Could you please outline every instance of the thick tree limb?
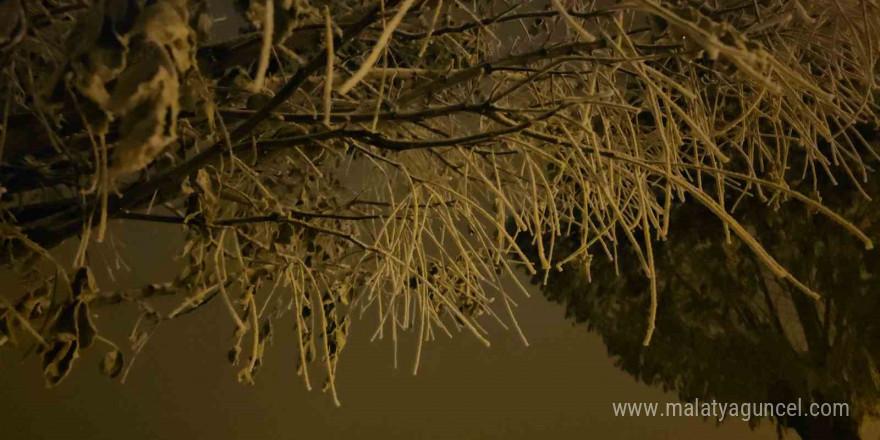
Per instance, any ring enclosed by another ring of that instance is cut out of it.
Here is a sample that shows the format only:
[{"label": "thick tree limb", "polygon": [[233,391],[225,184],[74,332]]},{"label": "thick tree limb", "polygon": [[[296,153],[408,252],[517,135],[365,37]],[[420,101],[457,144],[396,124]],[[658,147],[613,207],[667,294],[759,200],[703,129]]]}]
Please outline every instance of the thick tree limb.
[{"label": "thick tree limb", "polygon": [[[108,200],[108,218],[114,218],[125,210],[130,210],[148,202],[158,193],[165,197],[170,193],[177,194],[183,180],[205,166],[218,160],[222,157],[225,147],[225,140],[221,140],[182,165],[148,182],[138,184],[127,190],[120,196],[113,196]],[[275,109],[292,96],[306,81],[311,76],[325,66],[327,54],[322,50],[290,79],[267,104],[231,132],[229,137],[235,142],[240,141],[252,131],[261,122],[267,119]],[[35,242],[46,248],[54,247],[63,240],[78,233],[82,229],[86,211],[93,203],[86,203],[73,209],[65,207],[60,211],[65,213],[62,219],[58,219],[53,228],[47,227],[25,230],[25,234]],[[379,3],[367,10],[359,21],[346,28],[335,46],[341,51],[377,20],[382,9]],[[392,8],[401,0],[386,0],[384,8]],[[8,258],[8,254],[3,255],[1,262]]]}]

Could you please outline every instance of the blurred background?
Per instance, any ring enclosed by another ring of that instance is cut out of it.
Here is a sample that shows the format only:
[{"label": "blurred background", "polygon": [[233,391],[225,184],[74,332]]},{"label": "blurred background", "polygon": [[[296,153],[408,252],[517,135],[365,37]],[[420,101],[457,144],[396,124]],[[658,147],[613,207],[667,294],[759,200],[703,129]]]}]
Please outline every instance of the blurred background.
[{"label": "blurred background", "polygon": [[[289,438],[440,439],[531,439],[541,435],[555,438],[658,439],[776,439],[776,430],[769,422],[752,432],[744,421],[729,421],[719,426],[702,418],[614,417],[611,402],[677,402],[676,396],[640,383],[613,365],[600,338],[565,319],[563,306],[547,301],[535,288],[533,297],[519,299],[518,318],[531,344],[525,348],[515,333],[490,325],[492,347],[486,348],[467,333],[449,339],[441,334],[435,342],[425,344],[418,376],[411,375],[416,342],[406,334],[400,342],[398,370],[393,368],[393,345],[390,339],[370,341],[376,322],[374,315],[353,322],[351,340],[342,353],[336,384],[343,406],[335,408],[331,396],[316,389],[308,392],[296,371],[297,344],[292,330],[279,326],[254,387],[237,383],[237,370],[226,361],[233,327],[221,302],[213,302],[193,314],[162,324],[135,362],[125,384],[108,379],[97,372],[102,349],[87,350],[76,362],[71,375],[56,388],[46,389],[36,355],[21,361],[20,351],[6,351],[0,359],[0,430],[4,439],[285,439]],[[174,257],[180,248],[176,228],[120,220],[113,225],[114,236],[128,239],[116,247],[133,271],[121,271],[113,282],[104,271],[95,274],[102,289],[127,288],[173,278],[179,269]],[[133,305],[122,305],[98,309],[98,327],[112,339],[123,343],[138,313]],[[0,289],[5,294],[17,290],[15,274],[3,273]],[[55,253],[61,258],[72,258],[76,243],[67,243]],[[112,252],[98,252],[92,257],[112,259]],[[786,438],[798,438],[792,431]]]}]

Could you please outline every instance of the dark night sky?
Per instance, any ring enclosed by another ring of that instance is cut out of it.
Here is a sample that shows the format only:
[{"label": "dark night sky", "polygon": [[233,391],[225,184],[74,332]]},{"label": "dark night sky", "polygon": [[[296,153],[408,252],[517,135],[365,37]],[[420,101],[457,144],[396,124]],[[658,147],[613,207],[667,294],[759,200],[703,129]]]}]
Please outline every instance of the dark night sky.
[{"label": "dark night sky", "polygon": [[[4,351],[2,359],[0,418],[3,439],[185,439],[267,439],[323,436],[327,438],[436,439],[481,438],[530,439],[539,434],[565,438],[583,437],[661,439],[775,439],[775,430],[768,422],[752,433],[744,422],[732,421],[718,427],[699,418],[614,418],[610,403],[617,401],[674,401],[674,396],[639,383],[614,367],[598,337],[566,321],[560,305],[550,304],[536,292],[530,299],[522,297],[517,315],[532,344],[526,349],[513,333],[492,328],[492,347],[487,349],[466,333],[427,344],[418,377],[410,373],[415,346],[412,340],[401,341],[400,369],[393,370],[391,340],[369,342],[374,319],[354,322],[352,341],[342,353],[337,383],[343,407],[335,408],[329,395],[316,390],[308,392],[295,372],[296,344],[288,319],[283,319],[255,386],[237,384],[236,369],[225,361],[233,327],[220,302],[161,327],[137,361],[125,385],[100,376],[96,366],[103,352],[94,348],[78,360],[70,377],[55,389],[45,389],[36,357],[19,364],[17,352]],[[169,227],[132,223],[116,224],[112,231],[128,240],[120,251],[133,270],[110,283],[105,274],[98,273],[102,287],[131,286],[169,278],[175,271],[176,236]],[[112,307],[113,315],[99,316],[98,325],[109,336],[122,343],[137,313],[130,306]],[[11,274],[6,273],[0,287],[10,298],[16,285]],[[56,254],[69,259],[72,247],[70,242]]]}]

